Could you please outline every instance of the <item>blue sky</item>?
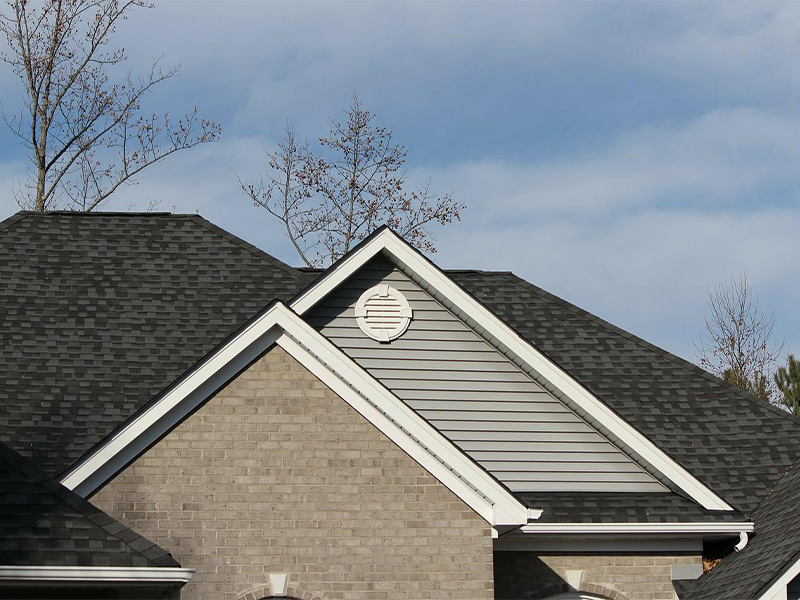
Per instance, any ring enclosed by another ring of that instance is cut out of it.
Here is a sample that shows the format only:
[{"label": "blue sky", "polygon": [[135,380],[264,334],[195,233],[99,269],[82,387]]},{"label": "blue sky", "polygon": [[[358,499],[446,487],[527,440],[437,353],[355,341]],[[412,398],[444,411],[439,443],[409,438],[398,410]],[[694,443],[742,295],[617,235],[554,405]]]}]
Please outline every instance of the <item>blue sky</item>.
[{"label": "blue sky", "polygon": [[[469,206],[461,223],[437,231],[439,251],[435,259],[442,267],[509,270],[690,360],[703,327],[709,286],[746,271],[765,311],[774,313],[778,334],[800,355],[800,238],[800,3],[372,3],[160,2],[154,10],[134,14],[118,33],[133,69],[147,66],[157,54],[182,65],[182,76],[164,85],[147,108],[178,112],[194,105],[224,126],[223,141],[176,156],[144,173],[136,186],[127,186],[104,208],[119,211],[160,200],[162,209],[198,213],[293,265],[299,263],[275,222],[245,199],[235,177],[256,178],[263,165],[263,148],[272,146],[288,119],[302,136],[315,140],[356,89],[381,122],[394,127],[396,139],[410,147],[408,181],[432,180],[435,191],[452,193]],[[24,175],[25,157],[13,138],[3,130],[0,143],[0,217],[18,210],[10,192],[13,180]],[[5,67],[0,70],[0,96],[7,109],[20,100],[16,81]]]}]

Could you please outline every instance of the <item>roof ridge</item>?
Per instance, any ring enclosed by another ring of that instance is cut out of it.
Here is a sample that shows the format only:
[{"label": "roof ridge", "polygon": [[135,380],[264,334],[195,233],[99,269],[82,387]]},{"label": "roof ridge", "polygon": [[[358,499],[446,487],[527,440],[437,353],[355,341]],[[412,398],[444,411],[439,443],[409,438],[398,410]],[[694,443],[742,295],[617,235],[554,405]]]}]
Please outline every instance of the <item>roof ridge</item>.
[{"label": "roof ridge", "polygon": [[23,210],[15,214],[29,216],[48,216],[59,215],[57,216],[86,217],[127,216],[135,216],[140,217],[144,216],[153,217],[166,217],[183,218],[196,216],[191,213],[174,213],[167,211],[106,211],[102,210],[96,211],[81,211],[59,210],[35,211]]},{"label": "roof ridge", "polygon": [[[614,325],[606,320],[575,305],[533,284],[510,271],[505,278],[515,284],[528,290],[547,297],[575,313],[585,317],[608,330],[642,347],[655,351],[660,355],[674,363],[679,365],[732,392],[738,396],[772,413],[776,416],[786,419],[800,428],[800,422],[789,414],[774,405],[761,401],[750,394],[712,374],[691,362],[668,351],[634,334]],[[509,275],[515,279],[510,280]]]},{"label": "roof ridge", "polygon": [[[32,460],[25,457],[6,444],[0,442],[0,459],[8,460],[12,467],[17,468],[34,484],[80,513],[84,517],[111,536],[118,540],[130,551],[142,557],[150,564],[157,567],[165,567],[170,566],[181,567],[170,553],[153,542],[128,527],[87,500],[57,481],[36,465]],[[164,552],[160,558],[151,558],[132,545],[138,538],[149,543],[148,549],[155,547]],[[126,530],[135,536],[127,541],[118,535]],[[174,565],[163,565],[156,562],[167,556]],[[115,523],[123,528],[115,533],[109,526]],[[98,519],[98,515],[102,515],[108,518],[109,522],[104,524]],[[15,460],[11,461],[5,455],[9,454]]]},{"label": "roof ridge", "polygon": [[0,231],[2,231],[9,228],[18,222],[31,215],[30,211],[19,211],[9,217],[1,221],[0,222]]}]

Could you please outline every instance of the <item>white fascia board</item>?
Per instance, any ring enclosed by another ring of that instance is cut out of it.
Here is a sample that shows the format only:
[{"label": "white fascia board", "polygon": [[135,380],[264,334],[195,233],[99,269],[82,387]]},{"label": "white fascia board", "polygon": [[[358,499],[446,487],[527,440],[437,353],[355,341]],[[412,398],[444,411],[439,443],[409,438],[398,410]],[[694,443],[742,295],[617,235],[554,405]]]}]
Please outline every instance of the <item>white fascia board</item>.
[{"label": "white fascia board", "polygon": [[67,566],[6,566],[0,565],[0,581],[41,582],[78,583],[113,583],[117,582],[138,583],[178,583],[183,584],[189,581],[196,569],[161,567],[89,567]]},{"label": "white fascia board", "polygon": [[385,229],[338,264],[315,285],[292,302],[290,307],[300,315],[308,311],[369,260],[383,251],[387,253],[453,304],[460,313],[480,326],[488,335],[510,351],[541,377],[593,418],[677,486],[707,510],[729,511],[733,508],[641,433],[613,411],[562,369],[552,362],[484,306],[467,293],[450,278],[389,229]]},{"label": "white fascia board", "polygon": [[742,532],[749,533],[753,532],[754,526],[752,522],[734,522],[728,523],[710,522],[675,522],[671,523],[536,523],[525,525],[519,529],[524,534],[580,534],[584,535],[605,534],[726,534],[734,535]]},{"label": "white fascia board", "polygon": [[492,525],[522,525],[528,522],[530,510],[430,425],[342,352],[283,304],[277,304],[257,319],[177,385],[64,476],[60,483],[84,496],[91,494],[232,378],[256,359],[272,344],[277,343],[384,433]]},{"label": "white fascia board", "polygon": [[784,571],[775,581],[759,594],[756,600],[786,600],[788,592],[787,587],[800,573],[800,559],[797,559],[787,567]]}]

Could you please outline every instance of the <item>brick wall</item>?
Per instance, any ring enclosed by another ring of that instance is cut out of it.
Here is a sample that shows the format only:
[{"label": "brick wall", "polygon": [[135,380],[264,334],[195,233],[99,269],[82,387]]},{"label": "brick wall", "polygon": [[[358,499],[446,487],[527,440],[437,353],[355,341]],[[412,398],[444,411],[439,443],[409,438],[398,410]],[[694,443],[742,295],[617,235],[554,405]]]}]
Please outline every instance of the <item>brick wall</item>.
[{"label": "brick wall", "polygon": [[92,498],[92,502],[166,549],[184,566],[198,569],[183,593],[184,600],[233,600],[268,581],[268,573],[287,573],[294,594],[329,600],[470,600],[493,598],[492,540],[489,526],[458,498],[280,348],[274,348]]},{"label": "brick wall", "polygon": [[697,555],[671,555],[649,554],[616,555],[610,554],[578,555],[538,555],[533,552],[495,552],[496,600],[539,599],[571,590],[566,581],[566,570],[585,570],[581,591],[597,593],[615,600],[676,600],[676,596],[671,577],[671,566],[701,564],[701,557]]}]

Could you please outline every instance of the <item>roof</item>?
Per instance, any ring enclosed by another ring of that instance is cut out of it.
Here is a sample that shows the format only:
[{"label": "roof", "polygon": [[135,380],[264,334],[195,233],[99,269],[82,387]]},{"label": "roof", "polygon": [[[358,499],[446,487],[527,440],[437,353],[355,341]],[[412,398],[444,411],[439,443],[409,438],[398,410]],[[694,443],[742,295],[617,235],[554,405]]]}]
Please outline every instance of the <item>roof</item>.
[{"label": "roof", "polygon": [[690,584],[685,584],[681,598],[688,600],[704,600],[745,599],[756,598],[788,568],[800,559],[800,463],[796,463],[779,482],[754,512],[753,517],[756,524],[755,533],[743,550],[726,558],[710,572]]},{"label": "roof", "polygon": [[708,511],[694,502],[676,493],[599,493],[575,492],[573,493],[520,493],[516,494],[531,508],[539,508],[544,510],[535,523],[631,523],[718,522],[722,521],[735,522],[749,521],[743,514],[737,511],[730,512]]},{"label": "roof", "polygon": [[[0,365],[0,438],[54,475],[63,471],[176,380],[273,300],[287,301],[319,277],[319,271],[292,268],[195,215],[100,213],[20,213],[0,224],[0,251],[6,259],[0,266]],[[771,408],[692,365],[507,272],[446,271],[450,277],[583,386],[713,490],[744,513],[751,512],[800,453],[796,438],[800,425],[777,409]]]},{"label": "roof", "polygon": [[0,565],[7,566],[181,567],[167,551],[134,532],[65,487],[7,446],[0,443]]},{"label": "roof", "polygon": [[790,465],[800,456],[800,423],[782,411],[764,403],[711,375],[694,365],[627,332],[545,291],[510,273],[496,273],[460,271],[448,273],[455,281],[624,419],[737,509],[747,513],[753,510]]},{"label": "roof", "polygon": [[19,213],[0,224],[0,307],[0,439],[54,475],[62,472],[272,300],[290,298],[312,277],[286,265],[196,215],[101,213]]}]

